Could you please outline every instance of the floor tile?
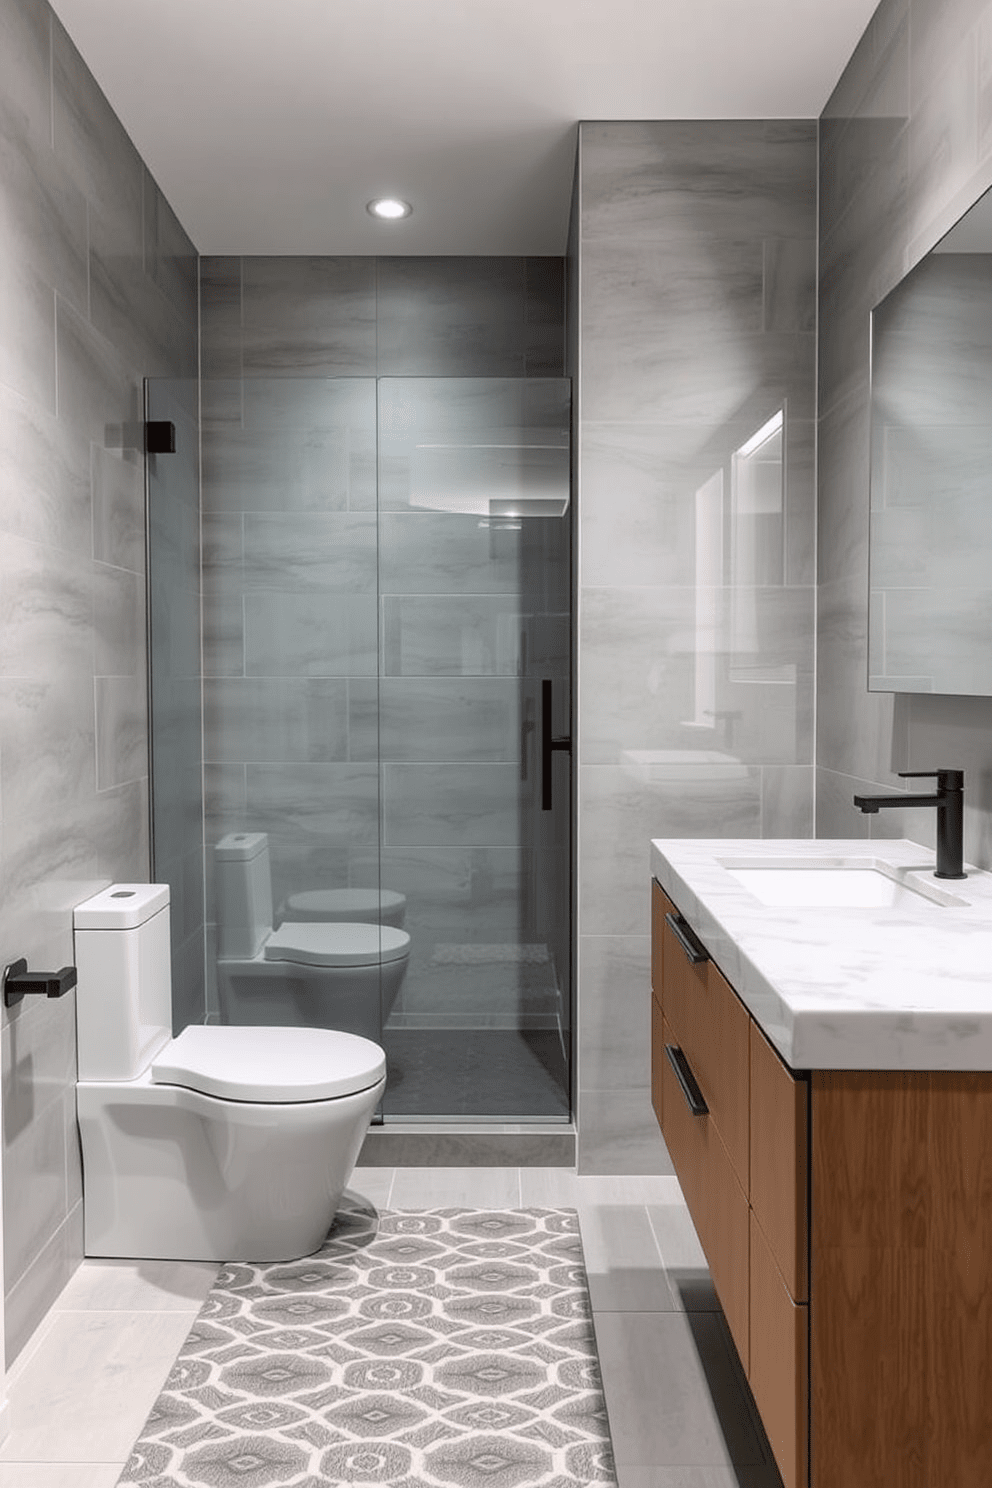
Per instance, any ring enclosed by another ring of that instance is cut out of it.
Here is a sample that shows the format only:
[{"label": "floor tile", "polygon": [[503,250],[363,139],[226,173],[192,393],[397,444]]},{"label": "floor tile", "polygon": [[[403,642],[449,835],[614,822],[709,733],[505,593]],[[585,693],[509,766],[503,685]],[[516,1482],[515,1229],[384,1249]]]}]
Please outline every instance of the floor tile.
[{"label": "floor tile", "polygon": [[593,1311],[634,1312],[674,1311],[676,1305],[668,1284],[645,1206],[599,1206],[581,1205],[578,1211],[583,1250]]},{"label": "floor tile", "polygon": [[393,1167],[356,1167],[346,1191],[351,1196],[362,1197],[379,1209],[388,1208],[395,1171]]},{"label": "floor tile", "polygon": [[115,1488],[124,1465],[124,1459],[119,1463],[50,1463],[46,1464],[18,1462],[0,1463],[0,1488]]},{"label": "floor tile", "polygon": [[616,1462],[645,1467],[672,1466],[762,1465],[766,1462],[718,1315],[703,1313],[608,1313],[595,1314],[595,1326]]},{"label": "floor tile", "polygon": [[782,1488],[781,1480],[775,1467],[670,1466],[665,1467],[620,1466],[618,1470],[618,1488]]},{"label": "floor tile", "polygon": [[192,1323],[196,1308],[191,1313],[153,1312],[116,1314],[112,1312],[56,1313],[44,1339],[9,1385],[11,1431],[0,1449],[0,1462],[92,1462],[125,1461]]},{"label": "floor tile", "polygon": [[520,1192],[519,1169],[515,1168],[401,1168],[396,1170],[389,1206],[396,1209],[437,1208],[461,1205],[488,1208],[515,1208],[520,1206]]},{"label": "floor tile", "polygon": [[216,1264],[152,1260],[116,1260],[90,1259],[83,1262],[54,1304],[55,1312],[75,1311],[140,1312],[177,1311],[187,1313],[198,1310],[210,1289],[218,1270]]},{"label": "floor tile", "polygon": [[720,1305],[715,1292],[707,1263],[685,1203],[670,1204],[648,1204],[647,1213],[677,1307],[685,1311],[720,1311]]}]

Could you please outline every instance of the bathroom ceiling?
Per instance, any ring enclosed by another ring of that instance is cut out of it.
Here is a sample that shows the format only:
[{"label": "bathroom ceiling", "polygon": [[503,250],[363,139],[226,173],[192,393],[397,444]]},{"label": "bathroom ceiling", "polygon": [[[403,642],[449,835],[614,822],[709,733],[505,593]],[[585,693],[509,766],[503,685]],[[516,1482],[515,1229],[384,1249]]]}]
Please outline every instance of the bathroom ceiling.
[{"label": "bathroom ceiling", "polygon": [[[577,120],[811,117],[818,116],[875,7],[876,0],[249,0],[55,0],[55,9],[201,253],[213,254],[560,254],[565,247]],[[370,197],[395,194],[413,203],[413,216],[400,223],[377,222],[364,210]]]}]

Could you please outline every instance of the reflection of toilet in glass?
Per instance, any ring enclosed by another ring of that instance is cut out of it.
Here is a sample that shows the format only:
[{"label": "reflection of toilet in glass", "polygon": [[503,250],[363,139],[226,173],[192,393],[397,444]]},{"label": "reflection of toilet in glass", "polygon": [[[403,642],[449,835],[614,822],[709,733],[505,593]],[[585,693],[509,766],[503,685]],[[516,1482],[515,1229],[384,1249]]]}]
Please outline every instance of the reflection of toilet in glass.
[{"label": "reflection of toilet in glass", "polygon": [[79,1073],[77,1103],[83,1162],[85,1252],[88,1256],[265,1261],[293,1259],[313,1252],[326,1236],[385,1083],[385,1055],[377,1043],[324,1029],[192,1026],[171,1037],[171,977],[168,885],[114,885],[76,907],[74,918]]},{"label": "reflection of toilet in glass", "polygon": [[221,839],[214,848],[218,945],[217,984],[222,1024],[285,1025],[343,1029],[375,1039],[392,1010],[408,965],[410,936],[394,926],[352,921],[285,921],[273,930],[273,904],[267,835],[263,833],[230,833]]},{"label": "reflection of toilet in glass", "polygon": [[404,894],[389,889],[343,888],[301,891],[291,894],[281,904],[276,918],[279,925],[285,922],[360,922],[387,925],[401,929],[405,920],[406,898]]}]

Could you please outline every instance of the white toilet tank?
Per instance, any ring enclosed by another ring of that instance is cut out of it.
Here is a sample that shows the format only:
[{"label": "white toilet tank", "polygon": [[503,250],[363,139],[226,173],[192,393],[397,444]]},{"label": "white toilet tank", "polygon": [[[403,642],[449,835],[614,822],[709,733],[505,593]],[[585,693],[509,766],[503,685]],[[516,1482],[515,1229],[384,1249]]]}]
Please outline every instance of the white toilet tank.
[{"label": "white toilet tank", "polygon": [[256,956],[273,927],[273,902],[267,833],[229,833],[218,841],[215,848],[215,879],[218,944],[218,954],[221,959],[247,960]]},{"label": "white toilet tank", "polygon": [[171,970],[169,885],[115,884],[79,904],[74,911],[74,951],[78,977],[76,995],[79,1081],[125,1081],[138,1077],[171,1036]]}]

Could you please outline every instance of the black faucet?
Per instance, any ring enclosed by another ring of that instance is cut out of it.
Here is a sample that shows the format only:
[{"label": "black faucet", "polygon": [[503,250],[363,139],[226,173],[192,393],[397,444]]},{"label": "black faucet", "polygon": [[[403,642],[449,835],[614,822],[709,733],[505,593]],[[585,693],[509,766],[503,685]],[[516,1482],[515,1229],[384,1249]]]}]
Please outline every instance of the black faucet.
[{"label": "black faucet", "polygon": [[960,770],[938,769],[940,770],[898,772],[900,778],[920,778],[937,777],[936,794],[890,794],[882,796],[854,796],[853,802],[863,813],[873,814],[886,807],[912,807],[935,806],[937,810],[936,862],[935,878],[962,879],[967,876],[963,870],[963,792],[964,772]]}]

